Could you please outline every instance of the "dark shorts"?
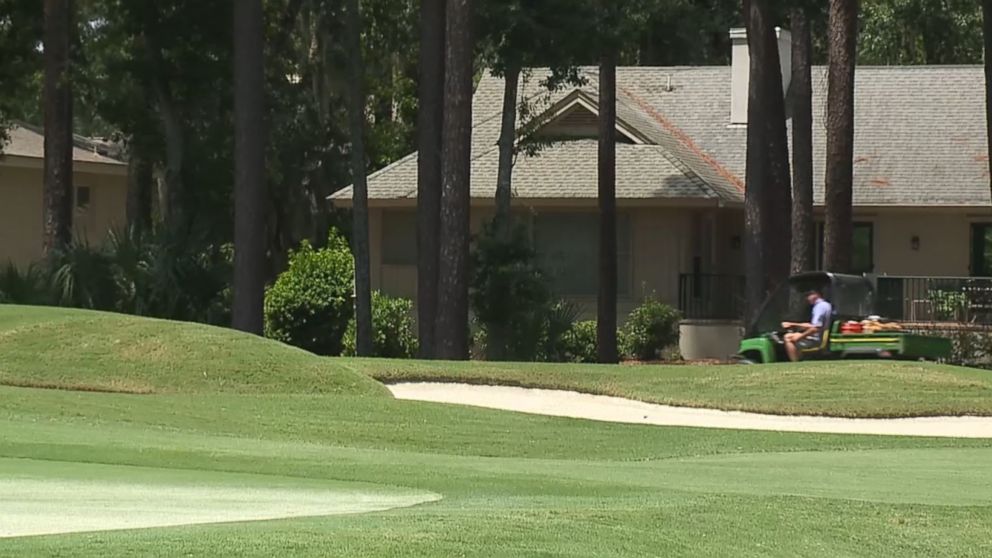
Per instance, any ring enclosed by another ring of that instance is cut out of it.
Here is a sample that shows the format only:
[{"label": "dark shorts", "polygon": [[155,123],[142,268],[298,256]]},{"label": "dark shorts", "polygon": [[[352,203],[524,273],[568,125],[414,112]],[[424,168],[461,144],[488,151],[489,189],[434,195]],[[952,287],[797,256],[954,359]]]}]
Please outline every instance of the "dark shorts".
[{"label": "dark shorts", "polygon": [[812,338],[808,337],[800,340],[795,344],[800,350],[807,351],[814,350],[819,348],[821,344],[821,340],[818,338]]}]

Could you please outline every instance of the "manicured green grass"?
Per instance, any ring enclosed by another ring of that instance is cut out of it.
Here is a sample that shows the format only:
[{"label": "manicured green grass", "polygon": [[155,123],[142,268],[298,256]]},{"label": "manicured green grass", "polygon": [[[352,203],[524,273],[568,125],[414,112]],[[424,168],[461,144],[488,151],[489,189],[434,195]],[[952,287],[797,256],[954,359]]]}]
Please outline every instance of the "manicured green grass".
[{"label": "manicured green grass", "polygon": [[[992,440],[816,435],[619,425],[393,400],[372,382],[353,379],[376,362],[322,359],[219,330],[80,312],[0,308],[0,379],[11,373],[24,384],[107,385],[125,381],[149,387],[143,395],[0,387],[0,515],[13,490],[9,479],[30,477],[39,499],[69,483],[72,505],[52,505],[67,518],[97,511],[113,515],[135,503],[146,513],[167,505],[199,507],[203,495],[184,500],[157,495],[162,483],[184,494],[197,487],[328,490],[442,498],[413,507],[357,515],[211,524],[0,539],[0,556],[482,556],[986,556],[992,554],[988,526],[992,519]],[[157,340],[162,349],[131,357],[117,349],[116,339]],[[200,335],[246,348],[251,358],[201,348]],[[620,386],[629,370],[635,378],[649,370],[574,367],[584,375],[606,370]],[[97,497],[86,479],[117,484]],[[307,389],[322,374],[339,375],[321,390]],[[19,505],[31,508],[31,492],[21,487]],[[214,366],[226,372],[205,381],[197,378]],[[53,361],[69,369],[56,375],[41,364]],[[297,362],[311,366],[305,376],[286,366]],[[31,364],[25,344],[32,343],[39,364]],[[124,320],[128,331],[114,331],[112,320]],[[157,496],[118,498],[147,490]],[[76,340],[83,352],[61,346]],[[169,346],[180,339],[186,351]],[[208,496],[204,508],[219,505]]]},{"label": "manicured green grass", "polygon": [[214,392],[252,393],[346,393],[389,396],[382,386],[331,361],[282,344],[220,328],[77,310],[0,305],[0,385],[137,393]]},{"label": "manicured green grass", "polygon": [[705,366],[660,365],[618,366],[496,363],[464,363],[338,359],[338,363],[386,383],[413,382],[451,382],[569,390],[592,394],[622,397],[653,403],[777,414],[791,414],[873,418],[927,416],[992,415],[992,372],[937,364],[882,361],[814,362],[797,364]]},{"label": "manicured green grass", "polygon": [[253,475],[113,465],[71,463],[43,460],[0,458],[0,492],[5,496],[0,511],[0,537],[14,537],[243,521],[251,521],[376,512],[434,501],[438,496],[428,492],[407,490],[379,485],[324,480],[318,481],[269,475]]},{"label": "manicured green grass", "polygon": [[992,519],[992,480],[987,465],[992,456],[992,441],[832,436],[625,426],[364,397],[317,395],[120,395],[0,388],[0,456],[77,463],[98,463],[180,470],[192,480],[220,471],[288,477],[364,483],[441,495],[442,500],[412,508],[370,514],[9,539],[0,539],[0,555],[145,556],[205,555],[216,556],[565,556],[719,556],[872,555],[983,556],[992,550],[986,527]]}]

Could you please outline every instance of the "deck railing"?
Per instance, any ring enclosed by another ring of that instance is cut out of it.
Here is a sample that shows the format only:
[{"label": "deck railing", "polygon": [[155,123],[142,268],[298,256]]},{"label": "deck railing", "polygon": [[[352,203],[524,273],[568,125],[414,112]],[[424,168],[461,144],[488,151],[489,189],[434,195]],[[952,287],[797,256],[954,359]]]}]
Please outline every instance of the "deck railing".
[{"label": "deck railing", "polygon": [[992,277],[904,277],[878,276],[876,280],[876,307],[879,314],[891,319],[916,323],[958,323],[992,325]]},{"label": "deck railing", "polygon": [[742,318],[744,309],[744,277],[735,275],[700,274],[682,274],[679,278],[679,309],[685,319],[710,320],[738,320]]},{"label": "deck railing", "polygon": [[[968,324],[976,326],[992,326],[992,277],[926,277],[874,276],[876,313],[888,319],[919,324]],[[679,307],[685,319],[741,319],[744,311],[744,277],[735,275],[683,274],[679,278]]]}]

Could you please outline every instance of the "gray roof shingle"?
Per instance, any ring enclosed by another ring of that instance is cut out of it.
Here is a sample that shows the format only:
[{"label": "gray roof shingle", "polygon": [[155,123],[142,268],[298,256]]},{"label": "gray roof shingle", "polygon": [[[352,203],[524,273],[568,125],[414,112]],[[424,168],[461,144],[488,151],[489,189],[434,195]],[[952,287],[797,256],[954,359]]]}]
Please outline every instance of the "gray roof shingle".
[{"label": "gray roof shingle", "polygon": [[[38,128],[31,126],[14,124],[7,132],[9,141],[0,150],[0,158],[4,155],[44,159],[44,136],[42,131]],[[73,149],[73,161],[78,162],[96,163],[121,166],[125,164],[120,160],[103,155],[94,150],[81,148],[80,145],[95,144],[79,137],[73,139],[76,144]]]},{"label": "gray roof shingle", "polygon": [[[983,69],[978,66],[919,66],[911,67],[859,67],[856,74],[855,205],[931,206],[935,205],[974,206],[990,204]],[[655,145],[618,145],[618,197],[635,199],[697,197],[736,202],[742,201],[746,154],[746,127],[729,125],[731,88],[730,67],[626,67],[618,69],[618,117]],[[534,160],[520,155],[514,173],[516,195],[523,198],[596,198],[596,141],[565,142],[546,149]],[[475,92],[473,143],[473,197],[491,197],[496,175],[496,142],[499,132],[503,80],[486,74]],[[370,176],[369,186],[371,199],[398,199],[416,197],[416,153]],[[825,153],[825,67],[814,67],[814,184],[816,201],[822,203]],[[537,113],[566,97],[573,89],[549,93],[540,86],[545,72],[536,70],[521,85],[521,95],[531,101]],[[582,72],[589,82],[580,88],[595,100],[597,93],[597,71],[590,67]],[[350,188],[332,195],[332,199],[348,199]]]}]

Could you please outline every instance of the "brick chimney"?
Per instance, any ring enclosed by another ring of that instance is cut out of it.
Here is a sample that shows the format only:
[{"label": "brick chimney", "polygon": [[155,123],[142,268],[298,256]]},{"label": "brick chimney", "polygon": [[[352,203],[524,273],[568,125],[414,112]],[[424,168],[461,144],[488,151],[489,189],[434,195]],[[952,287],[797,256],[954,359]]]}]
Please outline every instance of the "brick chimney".
[{"label": "brick chimney", "polygon": [[[748,96],[750,69],[750,60],[746,28],[732,28],[730,32],[732,51],[731,74],[731,104],[730,125],[747,125]],[[776,31],[783,82],[783,94],[787,94],[791,79],[791,32],[777,27]]]}]

